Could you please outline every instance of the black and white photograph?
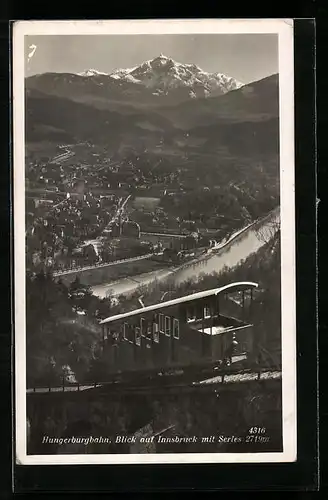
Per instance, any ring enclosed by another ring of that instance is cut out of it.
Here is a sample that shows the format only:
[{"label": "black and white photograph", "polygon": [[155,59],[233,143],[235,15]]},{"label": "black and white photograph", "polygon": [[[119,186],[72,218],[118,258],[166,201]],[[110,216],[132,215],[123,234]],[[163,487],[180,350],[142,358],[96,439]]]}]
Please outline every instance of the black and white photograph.
[{"label": "black and white photograph", "polygon": [[291,462],[296,460],[296,383],[293,86],[293,22],[287,19],[254,20],[42,21],[16,21],[13,32],[15,327],[16,462],[20,464],[53,464],[251,462]]}]

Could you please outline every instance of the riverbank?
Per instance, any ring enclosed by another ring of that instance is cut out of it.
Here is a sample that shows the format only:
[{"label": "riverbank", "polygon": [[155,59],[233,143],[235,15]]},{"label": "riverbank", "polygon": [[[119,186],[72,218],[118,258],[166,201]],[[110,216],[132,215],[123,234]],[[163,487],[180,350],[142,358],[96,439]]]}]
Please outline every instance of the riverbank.
[{"label": "riverbank", "polygon": [[236,241],[239,237],[244,235],[248,231],[253,228],[255,228],[259,225],[262,225],[279,214],[279,207],[278,207],[265,216],[256,220],[239,230],[235,232],[227,239],[223,240],[212,248],[205,254],[199,257],[181,265],[178,269],[179,270],[190,267],[195,264],[203,262],[213,258],[213,255],[219,255],[221,251],[228,247],[231,243]]},{"label": "riverbank", "polygon": [[119,280],[123,280],[127,277],[132,277],[141,275],[144,273],[152,273],[163,268],[163,263],[153,260],[149,257],[127,261],[123,261],[114,265],[106,265],[80,270],[57,276],[58,280],[60,278],[66,285],[71,283],[78,277],[82,284],[93,287],[107,285],[111,283],[115,283]]},{"label": "riverbank", "polygon": [[225,267],[233,267],[263,246],[272,233],[272,223],[276,224],[280,217],[280,208],[276,207],[272,212],[237,231],[229,237],[227,241],[222,241],[207,253],[202,255],[196,259],[180,265],[165,268],[159,263],[160,269],[137,275],[130,275],[125,278],[119,280],[101,284],[92,287],[93,293],[101,298],[106,296],[109,293],[114,296],[133,293],[137,288],[148,285],[153,281],[168,279],[172,280],[172,285],[176,285],[190,278],[196,278],[202,274],[210,274],[213,272],[218,272]]}]

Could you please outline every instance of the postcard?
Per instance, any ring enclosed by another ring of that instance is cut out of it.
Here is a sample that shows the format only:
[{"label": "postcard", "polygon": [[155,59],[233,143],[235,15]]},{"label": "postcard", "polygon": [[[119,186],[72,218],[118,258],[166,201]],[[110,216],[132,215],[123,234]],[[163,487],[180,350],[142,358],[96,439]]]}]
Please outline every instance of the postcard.
[{"label": "postcard", "polygon": [[16,21],[13,26],[13,93],[14,263],[15,309],[14,313],[16,464],[120,464],[292,462],[297,459],[295,273],[293,21],[289,19],[161,20],[111,21]]}]

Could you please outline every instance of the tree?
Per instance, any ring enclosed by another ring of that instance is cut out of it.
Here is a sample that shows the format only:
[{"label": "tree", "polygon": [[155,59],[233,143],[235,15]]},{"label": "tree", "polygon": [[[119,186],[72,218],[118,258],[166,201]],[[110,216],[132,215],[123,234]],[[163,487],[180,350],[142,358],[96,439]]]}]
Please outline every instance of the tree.
[{"label": "tree", "polygon": [[98,258],[97,254],[95,250],[94,245],[90,244],[90,245],[85,246],[83,250],[83,255],[86,260],[87,260],[88,264],[93,265],[97,262]]},{"label": "tree", "polygon": [[111,314],[112,298],[108,296],[98,301],[98,307],[96,312],[96,316],[98,320],[104,319],[110,315]]},{"label": "tree", "polygon": [[[84,380],[90,368],[90,364],[96,350],[101,343],[101,330],[94,318],[99,307],[99,299],[91,294],[90,288],[83,285],[77,277],[68,289],[60,280],[57,284],[50,274],[39,273],[35,276],[30,273],[26,277],[26,323],[27,331],[26,335],[27,351],[27,378],[29,386],[53,384],[60,384],[65,373],[65,366],[71,369],[79,381]],[[86,314],[81,317],[76,312],[85,309]]]},{"label": "tree", "polygon": [[280,237],[280,216],[272,216],[266,223],[261,225],[257,228],[255,228],[256,235],[259,240],[264,243],[271,243],[277,241]]},{"label": "tree", "polygon": [[87,312],[88,311],[94,296],[93,297],[92,291],[90,286],[81,283],[79,276],[76,276],[75,280],[70,284],[69,289],[69,297],[75,311],[83,311]]}]

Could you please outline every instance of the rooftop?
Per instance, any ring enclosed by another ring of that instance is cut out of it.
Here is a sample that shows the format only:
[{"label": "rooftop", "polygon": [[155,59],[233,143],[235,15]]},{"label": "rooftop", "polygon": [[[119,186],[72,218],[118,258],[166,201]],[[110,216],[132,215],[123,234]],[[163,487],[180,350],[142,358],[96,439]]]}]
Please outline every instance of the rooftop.
[{"label": "rooftop", "polygon": [[203,291],[195,293],[171,300],[164,302],[162,302],[148,306],[124,313],[112,316],[105,319],[100,322],[100,324],[110,323],[116,321],[126,318],[152,311],[187,302],[219,294],[224,292],[229,293],[258,287],[258,284],[253,282],[237,282],[235,283],[229,284],[222,287]]}]

